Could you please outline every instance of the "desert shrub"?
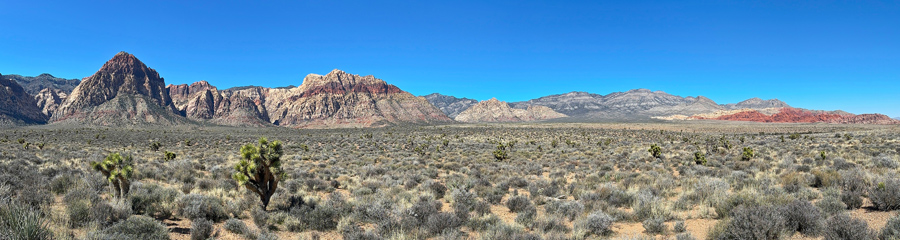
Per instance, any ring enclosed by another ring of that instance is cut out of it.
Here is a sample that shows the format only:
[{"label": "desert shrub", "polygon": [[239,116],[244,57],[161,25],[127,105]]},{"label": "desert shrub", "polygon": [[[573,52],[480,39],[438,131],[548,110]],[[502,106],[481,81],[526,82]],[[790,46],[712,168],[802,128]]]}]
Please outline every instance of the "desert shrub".
[{"label": "desert shrub", "polygon": [[836,171],[832,170],[825,170],[815,169],[810,172],[815,176],[815,180],[813,186],[819,188],[832,186],[837,185],[841,178],[840,174]]},{"label": "desert shrub", "polygon": [[577,223],[575,226],[583,230],[586,235],[585,237],[592,236],[605,236],[612,233],[611,227],[614,221],[614,219],[605,213],[601,211],[595,211]]},{"label": "desert shrub", "polygon": [[869,231],[867,223],[864,221],[859,219],[853,218],[846,214],[840,214],[833,216],[827,220],[824,232],[824,240],[852,240],[861,239],[863,240],[872,239],[875,235]]},{"label": "desert shrub", "polygon": [[648,150],[652,157],[656,158],[660,158],[661,156],[661,149],[658,145],[654,144],[652,144]]},{"label": "desert shrub", "polygon": [[555,182],[551,182],[541,179],[529,183],[527,188],[532,198],[536,198],[540,196],[556,197],[556,196],[559,191],[559,185]]},{"label": "desert shrub", "polygon": [[785,221],[783,216],[776,207],[770,206],[739,206],[731,212],[731,217],[720,236],[720,239],[778,239],[783,230]]},{"label": "desert shrub", "polygon": [[222,200],[215,197],[198,194],[188,194],[180,197],[176,200],[178,214],[189,219],[203,218],[214,221],[220,221],[229,218],[224,208]]},{"label": "desert shrub", "polygon": [[756,198],[750,194],[743,192],[729,195],[723,199],[719,199],[714,205],[714,209],[718,217],[721,218],[725,217],[731,214],[732,210],[741,205],[754,205],[758,202]]},{"label": "desert shrub", "polygon": [[158,217],[165,218],[171,217],[174,204],[176,197],[180,194],[177,190],[170,188],[165,188],[155,184],[145,184],[138,182],[133,184],[129,198],[134,213],[139,214],[145,214]]},{"label": "desert shrub", "polygon": [[471,218],[466,225],[471,229],[475,231],[484,231],[493,227],[498,224],[502,222],[496,215],[492,214],[488,214],[479,217]]},{"label": "desert shrub", "polygon": [[461,189],[454,189],[451,193],[451,197],[452,201],[451,206],[462,206],[469,211],[473,210],[476,201],[476,195],[472,192]]},{"label": "desert shrub", "polygon": [[514,220],[515,222],[527,227],[531,227],[534,224],[537,213],[537,208],[532,205],[531,205],[522,210],[520,210],[517,214],[515,219]]},{"label": "desert shrub", "polygon": [[525,209],[529,206],[533,206],[533,203],[526,196],[522,195],[515,195],[517,196],[512,196],[507,199],[506,205],[511,212],[518,212]]},{"label": "desert shrub", "polygon": [[455,214],[449,213],[436,213],[429,216],[424,225],[428,232],[435,235],[445,231],[457,228],[464,223]]},{"label": "desert shrub", "polygon": [[86,239],[106,239],[149,240],[158,240],[169,239],[168,230],[163,224],[150,217],[139,215],[135,215],[130,217],[126,220],[115,224],[110,227],[100,231],[89,233]]},{"label": "desert shrub", "polygon": [[229,218],[231,219],[226,220],[224,226],[223,224],[223,228],[230,232],[237,234],[244,234],[248,232],[248,228],[244,222],[238,219],[233,218]]},{"label": "desert shrub", "polygon": [[132,211],[131,207],[129,203],[125,201],[116,201],[111,205],[104,201],[99,201],[101,202],[94,203],[91,209],[91,216],[93,220],[104,225],[121,221],[126,219],[132,215]]},{"label": "desert shrub", "polygon": [[446,193],[447,189],[442,183],[432,180],[427,180],[423,185],[423,187],[429,191],[438,199],[443,198]]},{"label": "desert shrub", "polygon": [[887,220],[885,226],[881,230],[879,235],[879,239],[884,240],[889,240],[900,239],[900,216],[896,215]]},{"label": "desert shrub", "polygon": [[875,166],[881,168],[885,168],[894,169],[898,168],[899,164],[888,155],[882,153],[877,156],[872,158],[872,161]]},{"label": "desert shrub", "polygon": [[868,195],[874,206],[880,210],[893,210],[900,209],[900,181],[896,178],[884,178],[876,184],[869,188]]},{"label": "desert shrub", "polygon": [[847,209],[847,205],[843,202],[842,202],[840,190],[835,188],[828,188],[823,191],[823,198],[816,202],[816,206],[827,216],[831,216],[842,212]]},{"label": "desert shrub", "polygon": [[299,216],[302,222],[307,225],[308,228],[320,231],[325,231],[335,229],[337,225],[337,218],[340,217],[338,212],[331,204],[318,204],[311,207],[306,205],[300,208],[294,208],[299,211],[292,210],[291,214],[295,216]]},{"label": "desert shrub", "polygon": [[675,239],[678,240],[696,240],[695,236],[694,238],[690,233],[681,233],[677,234]]},{"label": "desert shrub", "polygon": [[0,239],[53,239],[53,232],[50,230],[48,221],[40,211],[32,207],[4,199],[0,199]]},{"label": "desert shrub", "polygon": [[374,240],[383,239],[377,233],[370,231],[364,230],[357,225],[353,224],[348,224],[341,227],[339,232],[345,240]]},{"label": "desert shrub", "polygon": [[786,229],[790,231],[796,231],[808,236],[818,236],[821,232],[824,225],[824,219],[819,209],[807,201],[796,200],[788,204],[781,209],[784,215],[785,225]]},{"label": "desert shrub", "polygon": [[657,218],[668,219],[671,213],[668,210],[664,204],[663,199],[645,188],[639,192],[635,198],[632,207],[633,211],[633,215],[636,220],[645,220],[649,218]]},{"label": "desert shrub", "polygon": [[584,205],[577,201],[565,201],[561,200],[559,201],[553,201],[545,206],[545,211],[550,214],[557,216],[566,218],[572,221],[583,213],[584,209]]},{"label": "desert shrub", "polygon": [[684,221],[677,221],[673,226],[673,228],[674,232],[679,233],[685,232],[686,231],[686,227]]},{"label": "desert shrub", "polygon": [[642,225],[646,233],[653,234],[662,234],[666,232],[667,227],[665,224],[665,220],[661,218],[655,217],[642,221]]},{"label": "desert shrub", "polygon": [[482,233],[481,238],[486,240],[493,239],[503,239],[522,240],[526,240],[539,239],[539,237],[528,233],[519,227],[515,227],[500,223],[496,225]]},{"label": "desert shrub", "polygon": [[53,194],[49,191],[43,188],[32,188],[24,191],[19,191],[18,195],[15,200],[17,202],[35,208],[41,208],[44,206],[48,206],[53,200]]},{"label": "desert shrub", "polygon": [[533,228],[543,233],[566,233],[570,231],[569,227],[567,225],[564,220],[555,217],[545,218],[547,217],[542,217],[533,222]]},{"label": "desert shrub", "polygon": [[191,223],[191,240],[204,240],[210,238],[213,232],[213,222],[202,218],[197,218],[199,219],[194,219]]},{"label": "desert shrub", "polygon": [[353,217],[358,220],[364,222],[376,223],[384,220],[389,217],[389,212],[387,208],[383,205],[379,203],[367,202],[363,202],[353,207]]},{"label": "desert shrub", "polygon": [[261,208],[257,207],[258,208],[253,208],[250,213],[252,221],[256,225],[258,229],[268,229],[269,226],[268,223],[269,216],[267,212]]},{"label": "desert shrub", "polygon": [[618,207],[622,207],[630,205],[633,201],[633,196],[620,189],[613,184],[609,183],[604,183],[600,188],[598,192],[600,194],[600,198],[606,200],[606,202],[613,206]]},{"label": "desert shrub", "polygon": [[69,174],[61,174],[56,176],[51,180],[50,184],[50,188],[53,193],[58,194],[64,194],[76,184],[76,179],[73,175]]}]

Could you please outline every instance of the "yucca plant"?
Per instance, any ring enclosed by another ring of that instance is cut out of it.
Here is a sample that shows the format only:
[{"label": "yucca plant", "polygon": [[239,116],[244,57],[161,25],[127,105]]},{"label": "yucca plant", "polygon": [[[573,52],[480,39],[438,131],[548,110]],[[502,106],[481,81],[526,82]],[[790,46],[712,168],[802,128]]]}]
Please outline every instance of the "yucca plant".
[{"label": "yucca plant", "polygon": [[272,196],[275,192],[279,182],[283,179],[285,175],[281,168],[281,157],[283,153],[283,148],[280,141],[269,142],[266,138],[260,137],[258,145],[248,144],[243,146],[240,150],[242,159],[234,166],[236,172],[231,176],[238,184],[259,195],[264,210],[267,206]]},{"label": "yucca plant", "polygon": [[90,163],[91,168],[102,173],[106,177],[115,193],[115,197],[123,197],[128,194],[130,187],[130,180],[134,172],[133,165],[133,160],[130,154],[124,156],[118,153],[111,153],[102,161],[94,161]]}]

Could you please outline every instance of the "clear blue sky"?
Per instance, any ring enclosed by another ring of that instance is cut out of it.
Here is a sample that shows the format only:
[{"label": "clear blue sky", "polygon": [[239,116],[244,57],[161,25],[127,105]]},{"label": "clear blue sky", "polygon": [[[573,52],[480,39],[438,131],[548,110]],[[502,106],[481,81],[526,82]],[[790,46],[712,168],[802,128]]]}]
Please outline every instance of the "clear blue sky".
[{"label": "clear blue sky", "polygon": [[206,80],[221,88],[246,85],[274,87],[300,84],[308,73],[324,74],[335,68],[359,75],[374,75],[418,96],[434,92],[483,100],[495,97],[509,102],[574,91],[584,91],[603,94],[643,87],[683,96],[704,95],[720,103],[737,102],[751,97],[778,98],[796,107],[830,110],[840,109],[855,113],[879,112],[894,117],[900,116],[900,1],[550,1],[399,1],[385,2],[363,1],[145,1],[9,1],[0,1],[0,73],[7,74],[37,75],[44,72],[71,79],[92,75],[101,65],[119,51],[128,51],[159,72],[170,83],[178,84]]}]

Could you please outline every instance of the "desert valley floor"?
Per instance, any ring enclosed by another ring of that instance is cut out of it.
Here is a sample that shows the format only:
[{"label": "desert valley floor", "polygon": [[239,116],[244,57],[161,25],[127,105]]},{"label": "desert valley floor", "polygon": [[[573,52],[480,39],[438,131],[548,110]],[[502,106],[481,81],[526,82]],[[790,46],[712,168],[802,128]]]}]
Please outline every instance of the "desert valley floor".
[{"label": "desert valley floor", "polygon": [[[10,204],[1,208],[0,215],[8,218],[15,211],[46,227],[57,239],[115,239],[124,234],[168,235],[172,239],[187,239],[208,234],[218,239],[674,239],[731,239],[751,237],[801,239],[820,239],[848,232],[877,237],[886,229],[900,230],[900,219],[889,221],[900,207],[900,125],[779,124],[711,121],[689,121],[670,123],[553,123],[417,125],[360,129],[312,129],[181,126],[169,128],[81,128],[50,125],[0,129],[0,199]],[[283,142],[283,178],[267,209],[261,210],[259,198],[231,178],[243,145],[256,143],[260,137]],[[92,168],[90,162],[103,160],[112,153],[133,157],[130,191],[125,197],[115,198],[106,177]]]}]

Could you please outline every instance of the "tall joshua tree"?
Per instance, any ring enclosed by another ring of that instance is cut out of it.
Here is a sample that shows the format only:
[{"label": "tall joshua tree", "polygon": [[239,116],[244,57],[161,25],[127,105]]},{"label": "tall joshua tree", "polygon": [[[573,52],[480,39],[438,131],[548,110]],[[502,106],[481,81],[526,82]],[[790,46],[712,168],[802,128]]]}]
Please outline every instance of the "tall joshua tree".
[{"label": "tall joshua tree", "polygon": [[280,141],[268,142],[266,138],[261,137],[257,146],[250,144],[244,145],[240,150],[242,159],[234,166],[236,172],[231,176],[238,184],[244,186],[251,191],[259,195],[264,210],[267,206],[272,196],[275,192],[280,181],[284,178],[284,174],[281,168],[281,162],[280,158],[284,152]]},{"label": "tall joshua tree", "polygon": [[115,192],[115,196],[119,198],[126,196],[128,194],[130,187],[130,180],[134,170],[132,165],[134,161],[130,155],[123,156],[118,153],[111,153],[102,161],[94,161],[90,163],[91,167],[95,170],[100,172],[107,177],[111,187]]}]

